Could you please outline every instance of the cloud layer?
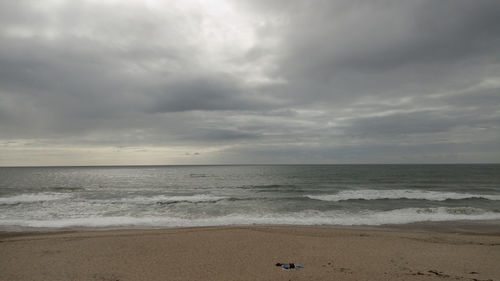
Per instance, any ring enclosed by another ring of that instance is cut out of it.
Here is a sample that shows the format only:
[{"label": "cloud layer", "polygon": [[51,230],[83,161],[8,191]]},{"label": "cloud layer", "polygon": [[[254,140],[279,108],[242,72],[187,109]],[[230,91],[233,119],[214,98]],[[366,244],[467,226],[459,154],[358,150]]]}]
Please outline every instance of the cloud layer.
[{"label": "cloud layer", "polygon": [[183,164],[260,163],[389,163],[498,162],[500,157],[500,2],[491,0],[399,1],[235,1],[214,0],[158,1],[23,1],[0,1],[0,165]]}]

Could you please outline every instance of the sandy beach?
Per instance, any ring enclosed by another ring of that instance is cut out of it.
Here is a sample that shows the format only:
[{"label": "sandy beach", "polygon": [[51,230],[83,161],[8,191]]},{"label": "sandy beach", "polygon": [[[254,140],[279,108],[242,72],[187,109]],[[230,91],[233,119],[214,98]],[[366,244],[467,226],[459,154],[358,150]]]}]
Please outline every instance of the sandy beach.
[{"label": "sandy beach", "polygon": [[[500,237],[497,233],[479,234],[396,231],[315,227],[261,226],[193,228],[73,231],[49,233],[3,232],[0,237],[0,281],[30,280],[104,280],[108,281],[143,280],[388,280],[500,280]],[[304,268],[284,271],[275,263],[289,263],[302,264]]]}]

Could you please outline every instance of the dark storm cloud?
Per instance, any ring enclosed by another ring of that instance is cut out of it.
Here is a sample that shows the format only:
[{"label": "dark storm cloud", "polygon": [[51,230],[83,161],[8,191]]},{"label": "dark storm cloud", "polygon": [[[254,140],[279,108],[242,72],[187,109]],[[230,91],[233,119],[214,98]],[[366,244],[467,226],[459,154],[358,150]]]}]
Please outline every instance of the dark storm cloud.
[{"label": "dark storm cloud", "polygon": [[[217,11],[216,4],[209,13],[196,1],[174,1],[150,7],[143,1],[110,2],[104,1],[62,1],[58,2],[22,1],[0,1],[0,142],[67,146],[193,146],[192,150],[228,146],[209,157],[212,162],[318,163],[341,162],[491,162],[500,159],[498,126],[500,119],[500,2],[483,0],[351,1],[242,1],[228,2],[236,12],[232,15],[251,19],[247,25],[232,21],[231,16],[211,15]],[[196,159],[211,155],[203,151]]]},{"label": "dark storm cloud", "polygon": [[[282,52],[281,73],[294,86],[287,88],[287,95],[292,95],[304,102],[331,100],[335,102],[349,102],[360,97],[378,95],[390,97],[403,94],[420,95],[435,91],[441,87],[450,87],[492,72],[483,65],[495,64],[498,72],[500,22],[497,15],[500,11],[500,3],[495,1],[316,1],[305,3],[301,1],[283,2],[287,8],[290,25],[284,30],[285,38]],[[282,28],[276,28],[276,32],[283,32]]]},{"label": "dark storm cloud", "polygon": [[496,1],[433,1],[313,1],[306,4],[302,1],[293,1],[288,4],[293,7],[289,16],[293,28],[289,29],[287,43],[291,43],[289,53],[295,55],[296,59],[304,58],[310,64],[291,64],[293,70],[311,65],[329,67],[340,65],[349,68],[384,70],[408,64],[419,64],[432,62],[464,60],[468,58],[489,56],[498,58],[498,44],[500,40],[500,22],[497,15],[500,11],[500,3]]},{"label": "dark storm cloud", "polygon": [[167,84],[162,88],[153,90],[161,92],[153,96],[153,100],[154,104],[152,108],[153,112],[172,112],[198,110],[207,110],[211,111],[224,110],[263,110],[272,106],[264,102],[259,102],[258,98],[253,95],[252,90],[245,87],[239,84],[238,78],[228,75],[221,74],[217,75],[213,74],[205,77],[192,77],[177,79]]},{"label": "dark storm cloud", "polygon": [[[149,11],[141,9],[109,14],[99,6],[93,7],[79,2],[67,3],[60,8],[61,12],[45,15],[35,3],[21,2],[17,4],[3,4],[4,25],[1,33],[0,66],[0,82],[3,100],[0,111],[4,117],[0,126],[8,137],[43,137],[80,134],[91,131],[141,128],[146,122],[153,127],[164,121],[152,119],[149,115],[156,112],[171,112],[197,110],[233,110],[266,107],[265,103],[252,98],[252,90],[242,86],[238,78],[222,73],[217,68],[211,73],[201,73],[194,60],[197,49],[188,45],[178,30],[166,26],[160,32],[157,23],[149,18]],[[56,29],[54,38],[43,37],[37,30],[45,27]],[[155,41],[155,36],[167,33],[160,42]],[[52,21],[62,21],[53,28]],[[175,21],[175,17],[165,22]],[[14,17],[6,16],[12,14],[18,15]]]}]

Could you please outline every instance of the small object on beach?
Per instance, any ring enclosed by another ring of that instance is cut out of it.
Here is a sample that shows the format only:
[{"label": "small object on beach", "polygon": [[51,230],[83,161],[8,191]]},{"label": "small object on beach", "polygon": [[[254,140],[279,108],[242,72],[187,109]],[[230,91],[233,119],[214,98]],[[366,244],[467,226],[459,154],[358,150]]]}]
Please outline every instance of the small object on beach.
[{"label": "small object on beach", "polygon": [[282,266],[282,270],[287,270],[299,268],[304,268],[304,266],[299,264],[289,263],[290,264],[285,264],[277,263],[276,266]]}]

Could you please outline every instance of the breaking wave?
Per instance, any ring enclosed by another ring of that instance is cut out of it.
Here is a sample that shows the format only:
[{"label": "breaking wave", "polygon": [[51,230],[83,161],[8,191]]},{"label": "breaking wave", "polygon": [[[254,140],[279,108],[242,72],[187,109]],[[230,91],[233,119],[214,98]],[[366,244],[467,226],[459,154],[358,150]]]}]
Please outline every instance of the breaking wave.
[{"label": "breaking wave", "polygon": [[439,207],[437,208],[406,208],[388,211],[372,211],[356,212],[334,211],[322,212],[313,210],[294,213],[240,214],[234,214],[219,216],[200,215],[196,217],[183,215],[154,216],[146,217],[120,216],[111,216],[107,217],[97,216],[48,220],[12,220],[6,219],[0,220],[0,226],[45,227],[52,227],[56,228],[65,227],[177,227],[200,226],[247,225],[257,224],[266,225],[333,225],[344,226],[367,225],[400,224],[427,221],[479,220],[500,220],[500,213],[487,211],[477,208],[465,207],[451,208]]},{"label": "breaking wave", "polygon": [[346,190],[335,194],[315,195],[305,195],[305,197],[316,200],[339,202],[337,201],[356,200],[370,200],[393,199],[408,199],[419,200],[440,201],[451,200],[474,199],[500,200],[500,195],[492,195],[448,192],[432,191],[416,190],[379,190],[368,189],[366,190]]}]

